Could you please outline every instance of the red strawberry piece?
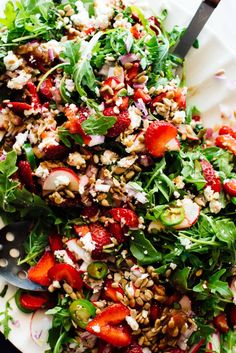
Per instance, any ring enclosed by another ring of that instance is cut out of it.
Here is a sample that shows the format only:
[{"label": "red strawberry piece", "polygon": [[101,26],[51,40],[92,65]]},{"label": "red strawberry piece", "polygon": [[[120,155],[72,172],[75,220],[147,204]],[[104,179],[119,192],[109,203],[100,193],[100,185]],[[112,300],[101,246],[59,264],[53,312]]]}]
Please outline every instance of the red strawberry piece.
[{"label": "red strawberry piece", "polygon": [[230,179],[232,180],[228,180],[224,182],[223,186],[226,193],[233,197],[235,197],[236,195],[236,179]]},{"label": "red strawberry piece", "polygon": [[131,68],[127,70],[125,78],[126,82],[130,84],[131,82],[132,84],[133,79],[138,75],[139,71],[140,64],[139,62],[135,62]]},{"label": "red strawberry piece", "polygon": [[222,136],[218,136],[215,141],[216,146],[221,147],[219,148],[225,149],[231,152],[235,155],[236,155],[236,139],[233,137],[229,135],[220,135]]},{"label": "red strawberry piece", "polygon": [[97,344],[98,346],[98,353],[115,353],[114,349],[114,345],[113,347],[112,345],[101,340],[98,340]]},{"label": "red strawberry piece", "polygon": [[34,83],[32,82],[28,82],[27,85],[28,90],[29,90],[31,102],[32,106],[37,109],[38,108],[41,106],[40,100],[38,94],[37,89]]},{"label": "red strawberry piece", "polygon": [[119,134],[123,132],[129,127],[130,123],[130,119],[128,113],[128,111],[124,111],[118,114],[115,114],[114,111],[114,107],[109,107],[111,108],[106,108],[103,112],[104,115],[107,116],[115,116],[117,119],[114,125],[108,130],[107,135],[109,137],[115,137],[119,135]]},{"label": "red strawberry piece", "polygon": [[161,314],[162,311],[159,305],[157,304],[152,304],[152,306],[150,308],[150,320],[153,322],[155,322],[157,318],[159,318]]},{"label": "red strawberry piece", "polygon": [[51,91],[53,87],[53,80],[49,77],[47,78],[43,81],[43,82],[40,87],[40,94],[44,97],[49,100],[51,100],[53,96]]},{"label": "red strawberry piece", "polygon": [[166,97],[166,93],[162,93],[160,94],[153,99],[151,103],[151,109],[154,110],[156,106],[156,104],[163,101],[163,97],[164,98]]},{"label": "red strawberry piece", "polygon": [[152,99],[151,100],[151,96],[147,93],[145,93],[143,89],[139,88],[135,90],[134,95],[134,101],[139,101],[137,100],[142,99],[145,104],[146,104],[150,103]]},{"label": "red strawberry piece", "polygon": [[68,108],[65,109],[65,114],[68,119],[69,120],[65,123],[65,127],[69,130],[71,134],[78,134],[82,137],[85,144],[87,144],[91,141],[91,137],[85,134],[82,127],[82,122],[86,120],[89,116],[89,110],[85,107],[80,107],[77,111],[74,111],[68,107]]},{"label": "red strawberry piece", "polygon": [[112,236],[116,238],[117,241],[120,245],[123,241],[124,243],[124,232],[120,224],[118,223],[109,223],[108,228],[108,229]]},{"label": "red strawberry piece", "polygon": [[59,160],[63,159],[68,156],[69,152],[68,148],[66,146],[62,145],[50,145],[52,146],[47,146],[44,150],[44,157],[45,159],[54,160]]},{"label": "red strawberry piece", "polygon": [[143,35],[143,34],[142,30],[139,29],[143,28],[138,24],[135,24],[135,25],[131,27],[130,31],[135,39],[140,39]]},{"label": "red strawberry piece", "polygon": [[200,161],[202,168],[203,175],[206,181],[206,183],[205,187],[209,186],[216,192],[220,192],[221,190],[221,184],[220,179],[217,175],[212,166],[211,163],[205,160],[201,160],[203,161]]},{"label": "red strawberry piece", "polygon": [[120,111],[126,111],[128,109],[129,105],[129,97],[125,96],[127,97],[118,97],[117,94],[114,98],[114,102],[116,103],[118,99],[120,100],[121,98],[122,102],[118,107]]},{"label": "red strawberry piece", "polygon": [[28,277],[30,280],[43,286],[49,286],[51,282],[51,281],[48,275],[48,271],[55,265],[55,260],[53,255],[50,251],[46,251],[35,266],[31,267],[28,272]]},{"label": "red strawberry piece", "polygon": [[34,192],[36,191],[36,188],[35,183],[33,179],[33,176],[30,164],[28,161],[20,161],[18,164],[18,172],[20,180],[22,183],[29,191]]},{"label": "red strawberry piece", "polygon": [[135,343],[133,344],[132,344],[128,347],[121,352],[123,353],[143,353],[143,350],[141,346]]},{"label": "red strawberry piece", "polygon": [[90,232],[90,230],[88,226],[86,225],[76,225],[75,224],[74,229],[77,235],[81,236],[79,237],[83,236],[82,237],[86,235],[86,234]]},{"label": "red strawberry piece", "polygon": [[104,298],[107,300],[111,300],[116,303],[121,301],[117,298],[117,293],[124,295],[124,291],[120,285],[116,288],[113,288],[112,285],[113,281],[111,280],[106,280],[104,287]]},{"label": "red strawberry piece", "polygon": [[80,273],[72,266],[68,264],[64,263],[58,263],[56,264],[48,270],[48,276],[51,280],[52,281],[56,280],[57,281],[61,281],[63,280],[70,285],[73,289],[79,290],[83,287],[83,282]]},{"label": "red strawberry piece", "polygon": [[219,131],[219,135],[231,135],[232,137],[233,132],[232,128],[231,128],[228,126],[222,126]]},{"label": "red strawberry piece", "polygon": [[183,90],[180,88],[178,88],[175,92],[175,94],[174,99],[180,109],[186,109],[186,96],[187,95],[183,94]]},{"label": "red strawberry piece", "polygon": [[104,246],[110,244],[111,242],[111,235],[103,226],[98,223],[91,223],[89,227],[91,233],[92,239],[96,244],[96,247],[94,251],[93,249],[92,256],[93,258],[97,259],[102,257],[103,249]]},{"label": "red strawberry piece", "polygon": [[50,234],[49,237],[49,241],[50,247],[52,252],[59,250],[62,250],[63,248],[62,236],[58,234]]},{"label": "red strawberry piece", "polygon": [[9,108],[19,113],[25,111],[23,110],[28,110],[32,109],[32,106],[29,104],[22,102],[7,102],[9,103],[4,103],[2,104],[6,104],[8,108]]},{"label": "red strawberry piece", "polygon": [[[105,100],[109,100],[114,97],[116,90],[116,86],[121,83],[120,82],[118,78],[112,76],[112,77],[107,78],[104,82],[103,80],[102,86],[100,90],[101,95]],[[104,90],[105,86],[111,87],[109,88],[111,89]]]},{"label": "red strawberry piece", "polygon": [[39,292],[36,294],[24,292],[22,292],[19,299],[20,305],[24,308],[28,310],[32,310],[32,311],[44,308],[48,302],[48,296],[43,293],[39,293]]},{"label": "red strawberry piece", "polygon": [[213,323],[216,329],[218,329],[221,333],[225,333],[229,331],[229,327],[227,322],[227,318],[225,313],[220,313],[220,314],[215,317],[214,316]]},{"label": "red strawberry piece", "polygon": [[91,219],[92,218],[96,216],[98,214],[99,210],[97,206],[95,205],[91,205],[93,206],[88,206],[82,209],[81,213],[80,213],[82,217]]},{"label": "red strawberry piece", "polygon": [[177,135],[177,128],[173,125],[170,123],[163,121],[153,121],[149,126],[146,132],[145,137],[145,144],[146,148],[151,155],[155,157],[163,157],[165,153],[165,152],[169,150],[168,144],[174,139],[176,139]]},{"label": "red strawberry piece", "polygon": [[129,227],[130,228],[137,228],[139,224],[139,222],[137,214],[132,210],[124,208],[114,208],[110,210],[109,213],[114,220],[121,223],[123,225],[125,225]]},{"label": "red strawberry piece", "polygon": [[87,324],[86,330],[91,333],[109,343],[114,346],[121,347],[130,345],[131,341],[131,336],[130,331],[128,327],[122,323],[125,319],[130,313],[130,310],[122,304],[118,303],[110,306],[105,309],[92,320]]}]

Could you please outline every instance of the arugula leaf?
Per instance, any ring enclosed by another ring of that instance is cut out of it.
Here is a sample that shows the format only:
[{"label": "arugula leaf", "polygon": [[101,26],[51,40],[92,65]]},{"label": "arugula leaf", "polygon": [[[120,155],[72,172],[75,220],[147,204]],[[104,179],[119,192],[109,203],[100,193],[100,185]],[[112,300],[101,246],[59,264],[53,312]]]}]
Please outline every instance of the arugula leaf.
[{"label": "arugula leaf", "polygon": [[217,238],[223,242],[226,242],[230,248],[231,247],[234,246],[236,239],[236,227],[233,221],[229,219],[220,219],[215,222],[215,230]]},{"label": "arugula leaf", "polygon": [[85,133],[89,135],[105,135],[110,128],[115,124],[116,120],[116,118],[112,116],[106,116],[100,115],[102,116],[94,117],[96,116],[91,116],[86,120],[82,123],[82,127]]},{"label": "arugula leaf", "polygon": [[6,4],[4,11],[5,18],[0,18],[0,23],[4,26],[9,27],[7,28],[11,28],[13,27],[16,16],[16,14],[13,2],[12,1],[8,1]]},{"label": "arugula leaf", "polygon": [[222,345],[223,352],[221,353],[236,353],[236,331],[230,330],[225,334],[221,336],[222,342],[223,340],[221,347]]},{"label": "arugula leaf", "polygon": [[72,141],[80,145],[83,145],[83,138],[78,134],[71,134],[68,130],[63,127],[59,127],[58,130],[58,135],[60,140],[66,147],[70,148],[72,145]]},{"label": "arugula leaf", "polygon": [[140,264],[145,265],[152,264],[156,262],[161,260],[162,256],[160,252],[159,253],[148,239],[147,239],[142,231],[133,231],[131,235],[130,246],[130,250],[133,256],[138,260]]},{"label": "arugula leaf", "polygon": [[189,267],[184,267],[186,268],[176,270],[171,277],[171,283],[172,283],[174,287],[181,291],[185,291],[184,292],[188,289],[188,278],[190,274],[191,268]]},{"label": "arugula leaf", "polygon": [[64,70],[67,73],[72,74],[73,72],[74,67],[78,62],[81,56],[80,50],[81,46],[81,43],[76,43],[72,41],[67,41],[64,45],[63,49],[63,53],[60,54],[60,57],[64,59],[69,61],[70,65],[65,67]]},{"label": "arugula leaf", "polygon": [[201,280],[199,284],[193,287],[193,291],[198,293],[205,292],[209,292],[213,294],[218,294],[225,298],[229,299],[232,297],[232,293],[230,289],[229,288],[228,283],[224,281],[221,281],[220,278],[225,274],[226,270],[227,269],[221,269],[211,276],[210,276],[208,280],[206,281]]},{"label": "arugula leaf", "polygon": [[3,316],[3,319],[0,320],[0,325],[4,326],[3,327],[3,333],[6,338],[8,338],[9,334],[11,330],[9,323],[13,321],[13,318],[9,312],[13,309],[12,308],[10,304],[9,300],[8,300],[5,305],[5,310],[1,312],[0,311],[0,316]]}]

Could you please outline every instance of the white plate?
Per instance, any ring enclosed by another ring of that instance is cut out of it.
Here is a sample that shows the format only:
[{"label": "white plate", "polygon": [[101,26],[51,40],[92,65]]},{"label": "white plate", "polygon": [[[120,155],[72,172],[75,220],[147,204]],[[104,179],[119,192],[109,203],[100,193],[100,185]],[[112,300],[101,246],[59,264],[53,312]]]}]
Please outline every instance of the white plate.
[{"label": "white plate", "polygon": [[[221,114],[222,110],[230,117],[233,125],[235,120],[234,113],[236,109],[236,42],[234,38],[236,31],[236,26],[234,15],[236,12],[236,4],[235,0],[222,0],[209,22],[209,26],[200,34],[200,49],[191,49],[187,58],[186,69],[188,86],[190,86],[190,93],[189,102],[198,106],[203,114],[205,125],[212,126],[221,122]],[[50,326],[50,318],[46,317],[42,312],[37,312],[34,316],[21,313],[15,306],[14,301],[11,300],[12,311],[11,314],[15,321],[11,326],[12,330],[9,337],[10,341],[23,353],[44,353],[46,347],[47,331]],[[168,20],[168,26],[170,27],[177,24],[186,26],[189,22],[192,15],[202,0],[169,0],[163,1],[159,0],[150,0],[151,8],[157,12],[161,7],[169,9],[170,16]],[[6,300],[13,295],[16,288],[9,286],[6,298],[0,298],[0,312],[4,309]],[[217,79],[214,77],[215,73],[224,68],[226,75],[226,79]],[[6,0],[1,0],[0,9],[0,13],[3,8]],[[0,293],[5,284],[0,278]],[[143,5],[144,0],[137,1]]]}]

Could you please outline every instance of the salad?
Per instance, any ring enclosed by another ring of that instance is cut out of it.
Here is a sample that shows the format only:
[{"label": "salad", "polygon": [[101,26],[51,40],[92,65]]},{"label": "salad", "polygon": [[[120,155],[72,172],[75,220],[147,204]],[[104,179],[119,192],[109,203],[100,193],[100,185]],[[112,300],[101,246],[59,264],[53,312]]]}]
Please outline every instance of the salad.
[{"label": "salad", "polygon": [[[126,353],[194,353],[199,352],[234,353],[236,345],[236,284],[235,253],[236,175],[235,171],[236,131],[232,126],[222,126],[214,130],[202,126],[200,111],[186,103],[187,87],[176,74],[176,68],[183,63],[172,52],[183,31],[176,26],[169,32],[165,28],[166,9],[158,16],[149,16],[132,0],[64,0],[20,0],[15,4],[8,0],[4,18],[0,18],[0,141],[0,215],[6,223],[29,219],[33,225],[25,245],[25,257],[18,260],[29,265],[28,278],[49,290],[40,292],[16,291],[15,300],[20,310],[30,313],[44,307],[46,315],[52,315],[52,326],[48,335],[49,352]],[[6,308],[0,314],[5,335],[10,334],[11,306],[7,301]]]}]

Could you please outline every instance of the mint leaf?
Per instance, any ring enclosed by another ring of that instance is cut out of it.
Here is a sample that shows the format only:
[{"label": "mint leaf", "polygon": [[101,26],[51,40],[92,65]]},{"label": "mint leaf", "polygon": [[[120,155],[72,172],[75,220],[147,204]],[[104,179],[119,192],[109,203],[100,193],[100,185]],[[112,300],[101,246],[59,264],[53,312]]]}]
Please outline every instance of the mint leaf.
[{"label": "mint leaf", "polygon": [[159,261],[163,258],[162,257],[161,253],[157,251],[150,241],[147,239],[142,231],[133,231],[131,235],[130,246],[130,250],[133,256],[138,260],[140,264],[145,265],[151,264],[155,262]]},{"label": "mint leaf", "polygon": [[106,135],[107,131],[115,124],[116,120],[116,118],[111,116],[102,116],[102,115],[98,117],[91,116],[86,120],[82,123],[82,127],[85,133],[89,135]]}]

